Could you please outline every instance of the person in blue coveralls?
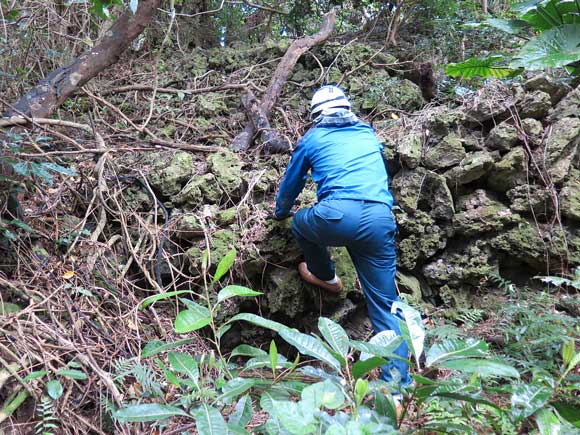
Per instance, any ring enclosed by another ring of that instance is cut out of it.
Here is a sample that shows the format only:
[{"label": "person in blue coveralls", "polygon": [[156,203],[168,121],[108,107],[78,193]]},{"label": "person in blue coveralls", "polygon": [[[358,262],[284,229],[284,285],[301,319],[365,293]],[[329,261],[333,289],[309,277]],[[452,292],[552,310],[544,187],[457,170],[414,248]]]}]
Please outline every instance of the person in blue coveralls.
[{"label": "person in blue coveralls", "polygon": [[[296,146],[277,195],[274,218],[280,220],[293,216],[292,231],[303,251],[305,262],[300,263],[298,269],[303,280],[333,293],[339,293],[343,286],[335,271],[335,265],[329,254],[328,246],[345,246],[356,268],[367,303],[369,316],[376,334],[385,330],[394,330],[399,336],[398,314],[391,313],[392,304],[399,299],[395,285],[396,261],[395,232],[396,224],[392,213],[393,197],[389,191],[388,176],[382,154],[383,147],[371,126],[359,120],[351,110],[351,104],[342,89],[328,84],[316,91],[311,100],[311,115],[314,125],[303,137]],[[305,184],[309,170],[317,188],[318,203],[314,207],[300,209],[294,216],[290,210]],[[394,359],[382,367],[381,378],[387,381],[400,380],[400,386],[411,384],[407,363]],[[402,343],[395,353],[404,359],[408,359],[408,347]]]}]

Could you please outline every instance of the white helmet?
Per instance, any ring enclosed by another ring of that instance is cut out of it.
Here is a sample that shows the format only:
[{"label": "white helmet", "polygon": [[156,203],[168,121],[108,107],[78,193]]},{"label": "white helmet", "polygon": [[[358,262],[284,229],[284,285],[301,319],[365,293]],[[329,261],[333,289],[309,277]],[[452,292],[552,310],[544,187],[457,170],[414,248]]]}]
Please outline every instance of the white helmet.
[{"label": "white helmet", "polygon": [[325,109],[334,108],[343,108],[350,109],[351,106],[345,94],[339,87],[332,85],[326,85],[317,90],[312,97],[310,108],[311,113],[311,117],[315,117],[315,115]]}]

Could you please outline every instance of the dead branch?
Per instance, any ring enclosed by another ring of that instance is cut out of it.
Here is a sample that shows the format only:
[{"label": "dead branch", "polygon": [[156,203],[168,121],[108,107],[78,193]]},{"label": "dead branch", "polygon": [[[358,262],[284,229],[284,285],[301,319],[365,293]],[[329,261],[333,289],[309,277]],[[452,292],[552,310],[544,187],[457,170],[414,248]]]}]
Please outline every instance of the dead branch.
[{"label": "dead branch", "polygon": [[116,62],[131,43],[150,23],[156,10],[163,0],[141,0],[136,12],[127,11],[115,22],[98,44],[77,58],[70,64],[55,70],[43,79],[14,105],[14,110],[9,110],[5,116],[12,116],[18,113],[23,113],[34,117],[47,118],[71,95],[91,79],[106,68]]},{"label": "dead branch", "polygon": [[[241,83],[239,84],[230,84],[193,89],[187,89],[165,88],[163,87],[157,88],[157,93],[180,94],[190,95],[231,90],[247,89],[250,85],[248,84]],[[154,86],[137,84],[138,85],[129,85],[106,90],[100,93],[103,96],[134,91],[152,92],[155,88]]]},{"label": "dead branch", "polygon": [[[319,32],[311,36],[301,38],[294,41],[286,52],[276,69],[269,85],[261,100],[260,106],[267,120],[268,119],[296,63],[302,54],[314,46],[326,40],[333,31],[337,13],[333,10],[323,17],[322,24]],[[257,131],[256,127],[259,123],[254,120],[247,123],[243,131],[237,135],[232,144],[232,148],[236,151],[244,151],[250,148],[255,135]],[[281,152],[281,150],[275,151],[266,146],[265,150],[271,152]],[[287,146],[284,152],[290,148]]]}]

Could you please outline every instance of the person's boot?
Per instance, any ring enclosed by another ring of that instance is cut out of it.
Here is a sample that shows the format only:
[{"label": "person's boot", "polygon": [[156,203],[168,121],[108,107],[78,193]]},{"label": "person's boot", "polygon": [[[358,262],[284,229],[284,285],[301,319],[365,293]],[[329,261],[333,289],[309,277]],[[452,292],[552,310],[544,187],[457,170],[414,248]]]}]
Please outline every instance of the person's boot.
[{"label": "person's boot", "polygon": [[329,292],[337,294],[342,290],[343,286],[342,281],[336,275],[334,280],[329,281],[325,281],[318,278],[308,270],[307,264],[303,262],[299,264],[298,269],[300,275],[303,280],[311,284],[319,287]]}]

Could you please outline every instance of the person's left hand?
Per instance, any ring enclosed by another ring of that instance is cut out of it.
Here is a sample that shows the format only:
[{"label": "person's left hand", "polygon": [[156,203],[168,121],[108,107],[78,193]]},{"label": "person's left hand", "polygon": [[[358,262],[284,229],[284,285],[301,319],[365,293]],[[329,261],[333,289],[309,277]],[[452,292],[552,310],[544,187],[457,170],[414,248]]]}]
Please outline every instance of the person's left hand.
[{"label": "person's left hand", "polygon": [[282,217],[277,216],[274,211],[274,213],[270,213],[267,217],[267,219],[269,219],[277,221],[282,221],[293,216],[294,216],[294,212],[289,212],[286,216]]}]

